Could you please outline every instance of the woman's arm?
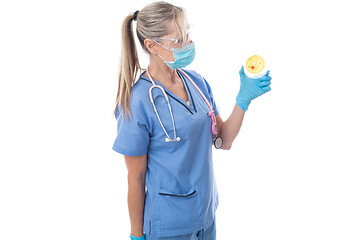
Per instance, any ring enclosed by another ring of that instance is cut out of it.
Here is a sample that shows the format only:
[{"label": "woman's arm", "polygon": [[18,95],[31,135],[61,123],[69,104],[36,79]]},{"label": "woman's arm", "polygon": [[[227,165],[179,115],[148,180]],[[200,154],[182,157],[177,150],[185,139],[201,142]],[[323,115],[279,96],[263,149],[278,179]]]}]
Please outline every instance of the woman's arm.
[{"label": "woman's arm", "polygon": [[224,123],[219,114],[216,117],[216,122],[217,120],[219,134],[223,140],[223,144],[222,149],[229,150],[231,147],[234,140],[238,134],[243,121],[244,116],[247,109],[252,100],[258,97],[271,90],[270,86],[272,77],[269,76],[270,70],[263,76],[255,79],[247,77],[244,71],[244,66],[242,66],[239,72],[241,84],[240,85],[241,87],[238,94],[236,98],[236,103],[232,113],[228,119]]},{"label": "woman's arm", "polygon": [[140,156],[124,156],[126,164],[128,171],[128,206],[131,225],[131,235],[139,238],[143,236],[143,218],[144,214],[145,192],[145,179],[147,168],[147,154]]},{"label": "woman's arm", "polygon": [[216,117],[216,121],[218,126],[218,135],[222,138],[223,142],[221,149],[228,150],[230,149],[234,140],[238,134],[239,133],[244,117],[245,113],[235,102],[235,105],[233,111],[228,119],[224,122],[222,120],[219,113]]}]

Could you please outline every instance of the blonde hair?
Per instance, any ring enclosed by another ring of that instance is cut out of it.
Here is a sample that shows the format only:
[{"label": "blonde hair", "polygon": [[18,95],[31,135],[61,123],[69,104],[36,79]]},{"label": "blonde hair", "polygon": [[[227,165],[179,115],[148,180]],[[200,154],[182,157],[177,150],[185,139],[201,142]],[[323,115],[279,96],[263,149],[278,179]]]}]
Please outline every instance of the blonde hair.
[{"label": "blonde hair", "polygon": [[[168,35],[171,31],[169,24],[170,21],[174,20],[175,26],[183,41],[186,37],[187,25],[185,14],[185,9],[173,5],[163,1],[159,1],[147,5],[139,11],[137,16],[136,33],[141,46],[147,54],[151,54],[144,43],[145,39],[157,40],[162,37]],[[130,102],[132,95],[132,90],[139,70],[145,70],[140,67],[139,61],[132,28],[133,18],[133,12],[124,19],[122,26],[122,40],[120,66],[120,71],[118,81],[118,91],[114,113],[114,115],[119,104],[121,109],[122,116],[122,120],[124,119],[124,115],[131,118],[131,111]]]}]

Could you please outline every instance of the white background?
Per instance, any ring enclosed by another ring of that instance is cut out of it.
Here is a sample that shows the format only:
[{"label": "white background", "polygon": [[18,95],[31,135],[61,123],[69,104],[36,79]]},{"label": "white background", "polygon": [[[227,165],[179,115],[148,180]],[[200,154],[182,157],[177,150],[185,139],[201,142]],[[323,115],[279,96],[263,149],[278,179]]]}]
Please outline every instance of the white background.
[{"label": "white background", "polygon": [[[196,70],[208,80],[224,121],[228,118],[234,106],[240,83],[238,72],[247,57],[258,54],[264,57],[272,77],[271,91],[254,100],[249,107],[239,134],[229,151],[214,149],[214,162],[220,202],[217,212],[217,235],[219,240],[230,239],[258,240],[267,239],[287,240],[304,239],[360,239],[360,212],[359,95],[359,10],[354,1],[228,1],[184,1],[169,1],[187,9],[188,19],[194,26],[193,31],[197,54],[195,60],[188,68]],[[0,141],[0,239],[129,239],[130,227],[127,204],[127,170],[122,156],[111,149],[116,135],[116,121],[112,114],[115,104],[120,57],[120,27],[126,15],[144,7],[149,1],[64,1],[2,1],[0,5],[0,100],[1,108]],[[139,47],[141,55],[141,67],[146,68],[148,58]]]}]

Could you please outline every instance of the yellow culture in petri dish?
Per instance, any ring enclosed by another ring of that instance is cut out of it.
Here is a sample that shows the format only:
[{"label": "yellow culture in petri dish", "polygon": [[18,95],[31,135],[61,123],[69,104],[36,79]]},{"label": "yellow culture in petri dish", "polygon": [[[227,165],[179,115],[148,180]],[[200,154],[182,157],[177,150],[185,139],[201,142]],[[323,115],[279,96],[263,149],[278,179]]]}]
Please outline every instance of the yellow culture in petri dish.
[{"label": "yellow culture in petri dish", "polygon": [[260,56],[258,55],[254,55],[247,60],[246,65],[246,69],[251,73],[252,73],[256,74],[261,72],[265,67],[265,63],[264,59]]}]

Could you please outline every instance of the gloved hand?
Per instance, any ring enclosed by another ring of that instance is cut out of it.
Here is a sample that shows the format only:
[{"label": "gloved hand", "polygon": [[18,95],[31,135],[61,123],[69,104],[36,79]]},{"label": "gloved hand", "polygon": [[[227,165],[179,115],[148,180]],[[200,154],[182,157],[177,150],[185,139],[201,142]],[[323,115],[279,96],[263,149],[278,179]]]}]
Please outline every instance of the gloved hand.
[{"label": "gloved hand", "polygon": [[139,238],[134,236],[130,234],[130,239],[133,240],[146,240],[145,235],[144,233],[143,236]]},{"label": "gloved hand", "polygon": [[252,100],[267,92],[271,90],[270,86],[272,77],[270,75],[269,77],[270,70],[268,70],[266,74],[263,76],[259,78],[253,79],[248,77],[244,72],[244,68],[243,65],[241,69],[239,72],[241,84],[239,92],[236,98],[236,101],[238,105],[243,111],[247,111],[248,107]]}]

